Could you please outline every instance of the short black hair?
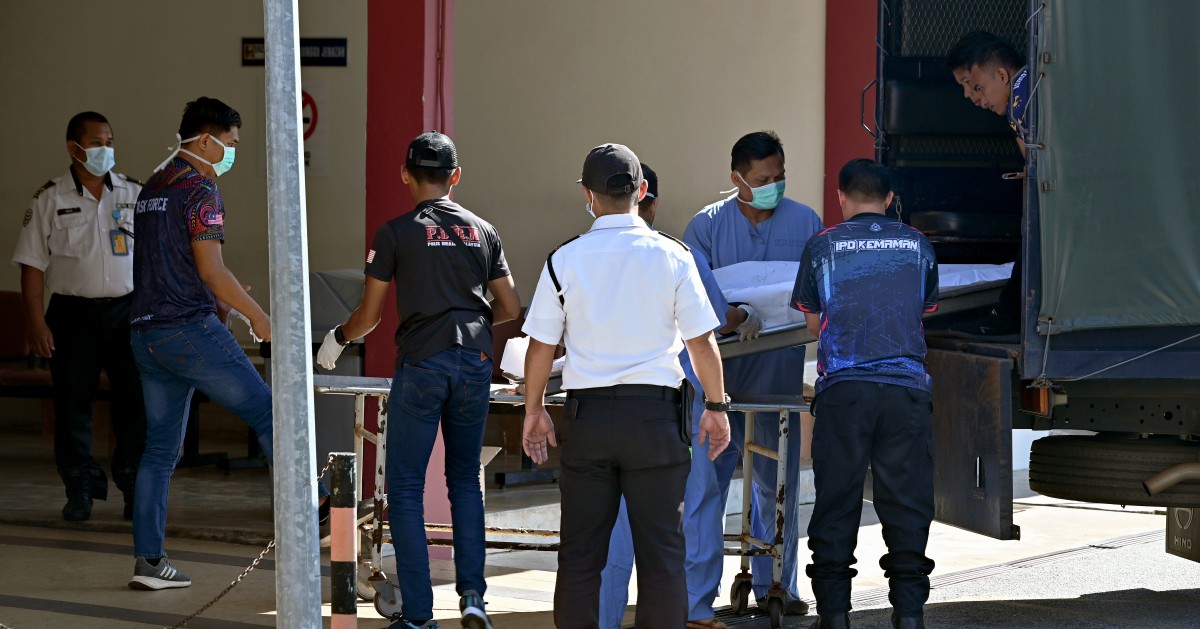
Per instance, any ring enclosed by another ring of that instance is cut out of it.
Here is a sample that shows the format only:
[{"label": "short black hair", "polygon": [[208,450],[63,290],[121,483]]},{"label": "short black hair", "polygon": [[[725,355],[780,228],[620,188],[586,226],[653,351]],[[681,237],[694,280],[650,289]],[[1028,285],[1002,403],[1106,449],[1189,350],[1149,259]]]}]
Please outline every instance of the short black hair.
[{"label": "short black hair", "polygon": [[960,39],[947,54],[945,66],[948,70],[967,69],[977,66],[987,66],[993,64],[998,64],[1013,72],[1018,70],[1025,65],[1025,59],[1010,42],[994,34],[984,31],[972,31]]},{"label": "short black hair", "polygon": [[860,202],[882,202],[886,200],[888,193],[892,191],[891,173],[889,168],[873,160],[864,158],[850,160],[839,172],[838,189],[846,196]]},{"label": "short black hair", "polygon": [[741,137],[734,145],[731,152],[731,170],[741,171],[749,168],[752,161],[761,160],[777,154],[784,159],[784,152],[781,140],[775,132],[770,130],[764,130],[747,134]]},{"label": "short black hair", "polygon": [[419,166],[408,166],[407,169],[410,176],[420,183],[444,186],[448,184],[455,168],[442,168]]},{"label": "short black hair", "polygon": [[110,124],[106,117],[94,111],[86,111],[77,114],[72,117],[68,123],[66,133],[66,140],[79,143],[86,131],[86,126],[88,122],[93,122]]},{"label": "short black hair", "polygon": [[644,162],[640,164],[644,180],[647,182],[647,195],[638,203],[639,209],[643,210],[648,209],[658,196],[658,178],[656,172]]},{"label": "short black hair", "polygon": [[181,138],[185,140],[205,132],[212,134],[227,132],[233,128],[242,126],[242,121],[239,113],[231,107],[219,100],[202,96],[194,101],[186,103],[178,132]]}]

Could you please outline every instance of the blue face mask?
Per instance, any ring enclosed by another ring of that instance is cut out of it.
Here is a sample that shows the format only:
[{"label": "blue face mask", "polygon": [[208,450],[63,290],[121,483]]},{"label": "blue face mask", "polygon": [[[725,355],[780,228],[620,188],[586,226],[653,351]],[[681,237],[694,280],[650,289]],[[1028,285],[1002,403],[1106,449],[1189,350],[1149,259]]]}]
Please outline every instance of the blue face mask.
[{"label": "blue face mask", "polygon": [[81,163],[89,173],[95,176],[102,176],[109,172],[115,165],[115,157],[113,147],[106,146],[86,148],[76,142],[74,144],[86,153],[87,161],[75,159]]},{"label": "blue face mask", "polygon": [[[752,197],[752,201],[741,201],[755,208],[761,210],[772,210],[776,208],[782,199],[784,195],[786,180],[782,180],[777,182],[768,184],[755,188],[751,188]],[[739,178],[745,185],[750,186],[741,174],[737,173]]]}]

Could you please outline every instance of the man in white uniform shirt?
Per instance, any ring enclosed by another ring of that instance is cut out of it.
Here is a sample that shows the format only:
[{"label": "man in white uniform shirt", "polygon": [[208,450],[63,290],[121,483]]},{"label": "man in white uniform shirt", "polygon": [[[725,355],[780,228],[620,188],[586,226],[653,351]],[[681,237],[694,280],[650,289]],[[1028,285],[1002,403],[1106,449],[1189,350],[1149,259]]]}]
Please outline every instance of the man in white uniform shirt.
[{"label": "man in white uniform shirt", "polygon": [[[55,417],[54,448],[56,463],[69,500],[62,510],[63,519],[77,521],[90,519],[93,499],[107,499],[107,478],[92,456],[92,406],[98,391],[101,368],[107,374],[112,390],[111,415],[117,445],[110,464],[114,483],[125,495],[124,517],[131,520],[135,478],[145,443],[145,414],[140,379],[131,353],[129,317],[132,289],[133,209],[142,185],[111,170],[115,164],[112,129],[105,117],[95,112],[82,112],[68,122],[65,146],[72,160],[69,172],[41,186],[25,215],[12,263],[21,267],[21,285],[27,313],[29,342],[33,352],[49,359],[52,374]],[[49,307],[43,312],[45,291],[51,292]]]},{"label": "man in white uniform shirt", "polygon": [[[684,568],[685,547],[682,529],[683,495],[690,465],[689,446],[706,448],[714,458],[728,445],[729,431],[720,362],[712,330],[719,325],[687,246],[648,227],[636,212],[647,189],[637,157],[625,145],[607,144],[593,149],[584,161],[582,182],[588,210],[597,217],[590,231],[550,253],[522,328],[531,338],[526,361],[526,413],[523,449],[537,464],[547,460],[547,447],[562,443],[560,486],[562,509],[554,617],[558,628],[597,627],[601,573],[606,563],[609,540],[622,495],[627,503],[637,565],[639,597],[654,603],[638,606],[636,624],[643,627],[683,627],[687,621],[688,604]],[[557,439],[543,400],[555,348],[561,341],[568,349],[562,384],[569,395]],[[677,357],[685,344],[708,399],[695,438],[691,437],[681,385],[685,376]]]}]

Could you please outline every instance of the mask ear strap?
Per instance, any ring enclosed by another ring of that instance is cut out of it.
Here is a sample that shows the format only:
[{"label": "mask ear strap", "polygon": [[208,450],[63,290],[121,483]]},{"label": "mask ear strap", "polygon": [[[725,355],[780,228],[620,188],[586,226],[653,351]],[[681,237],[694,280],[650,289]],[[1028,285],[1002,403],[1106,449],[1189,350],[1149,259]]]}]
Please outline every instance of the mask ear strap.
[{"label": "mask ear strap", "polygon": [[160,171],[177,156],[180,151],[183,142],[180,135],[177,132],[175,135],[176,141],[175,145],[167,148],[172,151],[167,158],[152,171],[156,173]]}]

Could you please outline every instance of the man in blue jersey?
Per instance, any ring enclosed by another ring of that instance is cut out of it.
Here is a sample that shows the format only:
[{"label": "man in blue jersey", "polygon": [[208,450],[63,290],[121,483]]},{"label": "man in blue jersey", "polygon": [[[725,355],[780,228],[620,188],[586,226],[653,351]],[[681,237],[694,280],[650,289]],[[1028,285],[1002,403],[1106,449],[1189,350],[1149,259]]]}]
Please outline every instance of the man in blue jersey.
[{"label": "man in blue jersey", "polygon": [[930,378],[925,368],[926,347],[921,314],[937,310],[938,272],[933,248],[920,231],[884,215],[893,197],[888,168],[867,159],[855,159],[844,166],[839,175],[838,195],[846,221],[812,238],[804,251],[790,305],[804,312],[809,330],[819,337],[818,377],[813,408],[816,419],[812,449],[817,497],[808,530],[813,559],[807,568],[820,613],[813,629],[848,629],[855,548],[861,515],[864,479],[868,464],[872,470],[874,506],[882,524],[888,552],[879,561],[889,581],[893,628],[923,629],[923,606],[929,596],[929,575],[935,563],[924,554],[934,510]]},{"label": "man in blue jersey", "polygon": [[[726,626],[716,618],[712,605],[720,579],[723,551],[724,498],[706,488],[716,486],[717,478],[731,476],[738,460],[737,450],[727,449],[714,460],[709,460],[707,448],[693,446],[691,463],[684,498],[684,531],[686,546],[685,570],[688,587],[688,628],[721,628]],[[625,504],[623,499],[610,540],[608,562],[602,573],[599,625],[601,629],[616,629],[620,627],[628,599],[628,586],[634,561],[633,542]],[[728,306],[703,254],[692,248],[698,272],[719,323],[718,334],[753,333],[761,323],[750,305]],[[642,162],[643,176],[647,183],[647,195],[638,205],[638,215],[652,228],[659,203],[658,179],[655,171]],[[703,391],[686,350],[678,355],[687,380],[692,385],[692,435],[699,435],[699,421],[703,411]],[[702,583],[708,589],[700,589]]]},{"label": "man in blue jersey", "polygon": [[[746,261],[799,261],[806,242],[824,227],[814,210],[784,196],[786,177],[783,146],[775,132],[759,131],[741,137],[731,151],[731,179],[737,193],[702,210],[692,218],[684,233],[684,241],[708,259],[713,270]],[[798,381],[804,369],[805,348],[796,347],[725,361],[727,388],[737,394],[793,394],[799,391]],[[776,462],[765,457],[753,457],[752,534],[759,539],[774,539],[775,529]],[[808,606],[799,598],[797,582],[798,524],[795,517],[785,518],[782,586],[785,591],[785,614],[804,615]],[[742,413],[729,413],[733,446],[743,447],[745,430],[753,430],[755,441],[773,450],[778,444],[778,419],[767,414],[759,415],[754,427],[746,427]],[[794,413],[789,422],[788,473],[785,512],[796,514],[801,442],[800,417]],[[772,582],[772,558],[756,557],[751,560],[754,597],[763,604]],[[702,584],[693,582],[692,575],[701,571],[689,570],[689,591],[695,587],[716,594],[719,583],[721,556],[714,555],[706,559],[710,567],[701,572],[711,579]],[[707,500],[717,500],[723,508],[732,471],[707,488]],[[723,514],[708,513],[704,517],[718,517],[720,524],[707,523],[703,526],[723,526]]]}]

